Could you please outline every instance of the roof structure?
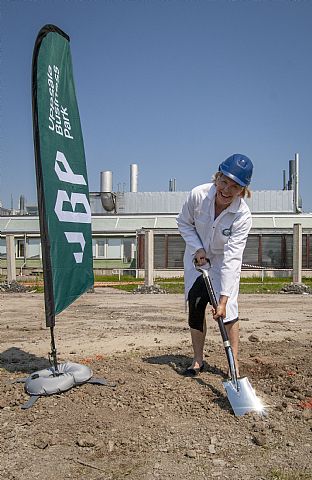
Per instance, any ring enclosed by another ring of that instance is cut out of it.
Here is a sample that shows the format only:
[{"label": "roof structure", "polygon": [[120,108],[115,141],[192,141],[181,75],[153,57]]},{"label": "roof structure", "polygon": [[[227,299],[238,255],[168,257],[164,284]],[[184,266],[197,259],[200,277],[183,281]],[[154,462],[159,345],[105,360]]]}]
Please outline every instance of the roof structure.
[{"label": "roof structure", "polygon": [[[144,228],[148,229],[177,231],[176,214],[156,214],[136,215],[92,215],[92,231],[93,235],[113,234],[120,234],[124,235],[128,234],[132,234]],[[312,233],[312,214],[252,214],[252,228],[251,233],[257,233],[264,230],[269,233],[277,233],[280,231],[292,233],[293,224],[300,223],[305,233]],[[0,235],[13,234],[40,234],[39,224],[39,220],[38,216],[5,216],[0,218]]]},{"label": "roof structure", "polygon": [[[117,214],[179,214],[189,192],[185,191],[179,191],[177,192],[122,192],[112,193],[115,203],[115,210]],[[251,199],[245,199],[252,213],[290,213],[294,212],[294,200],[293,202],[294,192],[291,190],[266,190],[252,192]],[[93,192],[89,194],[92,214],[109,214],[102,205],[100,192]]]}]

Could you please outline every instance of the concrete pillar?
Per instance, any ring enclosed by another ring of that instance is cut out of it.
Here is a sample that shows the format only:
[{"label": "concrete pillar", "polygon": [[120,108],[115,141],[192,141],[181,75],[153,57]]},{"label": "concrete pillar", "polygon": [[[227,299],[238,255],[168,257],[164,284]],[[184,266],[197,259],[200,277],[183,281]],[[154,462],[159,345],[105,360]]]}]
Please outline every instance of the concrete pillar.
[{"label": "concrete pillar", "polygon": [[150,286],[154,285],[154,234],[153,230],[145,230],[145,246],[144,251],[145,273],[145,286]]},{"label": "concrete pillar", "polygon": [[294,224],[293,229],[293,283],[302,283],[302,224]]},{"label": "concrete pillar", "polygon": [[6,235],[6,247],[7,269],[7,282],[10,283],[15,280],[16,280],[16,271],[15,250],[15,246],[14,235]]}]

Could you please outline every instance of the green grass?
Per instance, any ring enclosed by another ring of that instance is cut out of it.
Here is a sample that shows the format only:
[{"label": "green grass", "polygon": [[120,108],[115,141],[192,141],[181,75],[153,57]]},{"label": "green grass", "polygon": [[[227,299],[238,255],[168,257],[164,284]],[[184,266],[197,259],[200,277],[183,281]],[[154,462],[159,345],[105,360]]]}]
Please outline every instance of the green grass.
[{"label": "green grass", "polygon": [[36,285],[32,288],[30,289],[36,293],[44,293],[44,287],[42,286]]},{"label": "green grass", "polygon": [[131,293],[132,292],[137,288],[138,284],[134,284],[130,285],[117,285],[112,288],[116,289],[129,292]]},{"label": "green grass", "polygon": [[[240,293],[246,294],[267,293],[271,294],[274,293],[278,293],[283,287],[292,282],[292,278],[272,278],[266,277],[263,282],[258,278],[241,278],[240,287]],[[312,278],[303,278],[301,282],[312,288]]]},{"label": "green grass", "polygon": [[163,282],[168,283],[182,283],[184,282],[184,278],[182,277],[178,277],[162,278],[160,277],[155,279],[155,283]]},{"label": "green grass", "polygon": [[[117,275],[95,275],[94,280],[95,278],[95,282],[118,282],[119,280],[119,276]],[[135,276],[129,275],[123,275],[120,277],[120,281],[126,282],[131,281],[140,281],[140,280],[135,278]]]},{"label": "green grass", "polygon": [[283,282],[276,283],[278,282],[276,282],[272,284],[266,283],[253,284],[253,283],[249,284],[243,283],[241,281],[239,292],[242,294],[247,294],[266,293],[270,294],[277,293],[281,290],[283,286],[287,285],[287,282]]},{"label": "green grass", "polygon": [[[265,278],[263,283],[260,278],[242,278],[240,284],[240,293],[245,294],[278,294],[282,287],[292,282],[292,278]],[[163,288],[169,293],[173,293],[184,294],[184,287],[183,278],[159,278],[155,280],[156,284]],[[113,287],[122,290],[131,292],[137,288],[137,285],[120,285],[120,286]],[[303,278],[303,282],[312,289],[312,278]],[[132,282],[136,280],[132,278]],[[105,282],[109,280],[101,280]]]}]

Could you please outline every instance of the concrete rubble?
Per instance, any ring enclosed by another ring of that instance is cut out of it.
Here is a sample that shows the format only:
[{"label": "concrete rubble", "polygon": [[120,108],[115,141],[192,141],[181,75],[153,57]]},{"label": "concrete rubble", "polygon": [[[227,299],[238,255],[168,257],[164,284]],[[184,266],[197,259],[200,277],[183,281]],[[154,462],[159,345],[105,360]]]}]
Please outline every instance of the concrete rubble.
[{"label": "concrete rubble", "polygon": [[158,285],[157,284],[149,286],[145,285],[141,285],[136,288],[133,292],[135,294],[162,294],[167,293],[165,289],[162,288]]},{"label": "concrete rubble", "polygon": [[4,282],[0,283],[0,292],[9,293],[24,293],[32,290],[32,289],[23,285],[16,281],[13,281],[9,283],[8,282]]},{"label": "concrete rubble", "polygon": [[282,288],[280,292],[280,293],[297,294],[312,294],[312,289],[303,283],[290,283]]}]

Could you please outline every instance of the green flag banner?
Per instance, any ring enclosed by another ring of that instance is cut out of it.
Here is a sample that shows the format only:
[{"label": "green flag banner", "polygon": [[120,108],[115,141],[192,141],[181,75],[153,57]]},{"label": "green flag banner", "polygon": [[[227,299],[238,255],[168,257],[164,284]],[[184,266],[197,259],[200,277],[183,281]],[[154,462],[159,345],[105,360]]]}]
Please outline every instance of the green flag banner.
[{"label": "green flag banner", "polygon": [[46,325],[52,327],[55,323],[55,315],[62,311],[93,285],[93,273],[91,219],[88,184],[82,133],[73,76],[69,37],[55,25],[47,25],[39,31],[33,52],[32,83],[33,122],[38,199],[45,293]]}]

